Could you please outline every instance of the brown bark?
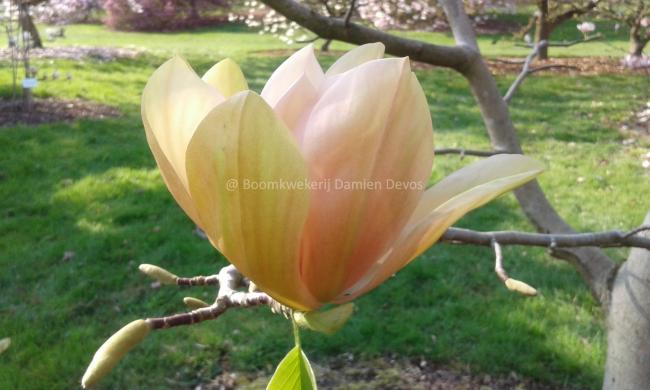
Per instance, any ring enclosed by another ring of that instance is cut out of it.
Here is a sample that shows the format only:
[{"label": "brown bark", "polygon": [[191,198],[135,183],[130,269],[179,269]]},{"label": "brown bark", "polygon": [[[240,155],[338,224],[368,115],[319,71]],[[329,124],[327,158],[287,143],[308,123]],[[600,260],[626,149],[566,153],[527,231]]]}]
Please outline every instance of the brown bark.
[{"label": "brown bark", "polygon": [[[557,1],[553,10],[549,5],[549,0],[536,0],[537,9],[537,13],[535,33],[535,44],[538,44],[542,41],[550,42],[550,37],[553,31],[560,25],[568,20],[586,13],[594,9],[599,2],[595,0],[590,1],[583,6],[573,5],[568,9],[561,13],[557,13]],[[539,57],[542,61],[548,59],[548,47],[542,47],[539,53]],[[552,44],[548,46],[554,46]]]},{"label": "brown bark", "polygon": [[[634,390],[650,388],[650,251],[643,249],[632,249],[627,260],[620,268],[613,282],[611,306],[607,320],[608,328],[608,347],[603,390]],[[644,222],[650,223],[650,213],[648,213]],[[650,236],[646,231],[646,238]]]},{"label": "brown bark", "polygon": [[[550,35],[552,30],[549,21],[549,17],[548,0],[537,0],[538,13],[538,17],[536,18],[535,41],[534,39],[535,44],[539,44],[542,41],[549,41]],[[544,46],[539,48],[538,57],[540,60],[544,60],[548,59],[548,47]]]},{"label": "brown bark", "polygon": [[37,48],[43,48],[42,40],[39,33],[37,28],[29,12],[29,8],[26,4],[21,4],[21,15],[20,22],[22,30],[29,33],[31,37],[32,41],[32,47]]},{"label": "brown bark", "polygon": [[323,52],[329,52],[329,48],[332,41],[332,39],[326,39],[322,45],[321,46],[320,50]]},{"label": "brown bark", "polygon": [[462,47],[452,47],[428,43],[412,39],[404,38],[380,31],[351,22],[346,23],[344,19],[327,17],[316,12],[301,4],[291,0],[262,0],[262,2],[283,15],[288,19],[294,21],[324,39],[338,40],[359,45],[368,43],[381,42],[386,46],[386,52],[396,56],[408,56],[413,60],[455,69],[459,69],[468,63],[469,57],[475,54]]},{"label": "brown bark", "polygon": [[641,57],[648,41],[648,37],[643,37],[642,35],[640,23],[637,23],[631,27],[630,32],[630,43],[629,50],[628,54],[636,57]]}]

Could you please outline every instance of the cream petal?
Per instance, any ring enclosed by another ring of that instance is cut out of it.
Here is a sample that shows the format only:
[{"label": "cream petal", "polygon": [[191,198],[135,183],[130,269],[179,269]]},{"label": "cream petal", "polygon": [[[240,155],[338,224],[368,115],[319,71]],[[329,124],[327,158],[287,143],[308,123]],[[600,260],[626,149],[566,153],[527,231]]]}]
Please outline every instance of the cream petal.
[{"label": "cream petal", "polygon": [[[185,155],[188,144],[198,124],[212,108],[223,101],[223,97],[213,88],[201,80],[186,62],[179,57],[174,57],[159,67],[150,78],[143,91],[141,109],[143,120],[147,129],[148,140],[155,139],[158,147],[152,147],[156,160],[159,164],[166,159],[183,187],[187,190],[187,180],[185,172]],[[175,182],[175,178],[165,177],[166,181]],[[165,176],[167,170],[161,170]]]},{"label": "cream petal", "polygon": [[385,49],[385,46],[379,42],[362,45],[354,48],[343,55],[327,70],[326,75],[328,77],[340,74],[369,61],[383,58]]},{"label": "cream petal", "polygon": [[534,159],[520,155],[508,155],[504,154],[487,158],[462,169],[445,178],[423,194],[421,202],[409,223],[391,249],[358,283],[337,298],[336,302],[346,302],[355,298],[376,287],[435,243],[448,228],[468,212],[483,205],[496,197],[533,179],[543,171],[543,165]]},{"label": "cream petal", "polygon": [[273,109],[299,78],[304,76],[314,87],[317,91],[319,89],[324,80],[324,74],[314,54],[312,44],[307,46],[296,52],[281,64],[273,73],[262,90],[261,95]]},{"label": "cream petal", "polygon": [[[271,296],[284,304],[300,310],[312,310],[321,305],[309,293],[300,279],[300,238],[309,207],[309,192],[306,186],[307,168],[295,141],[288,130],[261,97],[249,91],[236,94],[212,110],[200,124],[189,145],[187,155],[187,170],[190,192],[205,230],[212,242],[220,242],[224,255],[245,275]],[[255,189],[254,185],[266,185],[267,189]]]},{"label": "cream petal", "polygon": [[146,116],[143,111],[142,117],[147,141],[153,154],[165,183],[170,192],[176,201],[186,214],[192,219],[195,224],[200,225],[200,221],[196,210],[189,194],[189,190],[182,182],[179,176],[161,149],[156,139],[153,135],[151,127],[146,119]]},{"label": "cream petal", "polygon": [[216,64],[203,75],[202,80],[214,87],[226,98],[230,97],[236,93],[249,89],[243,73],[237,63],[230,58],[226,58]]},{"label": "cream petal", "polygon": [[[305,126],[301,147],[310,167],[311,180],[322,182],[330,181],[333,188],[316,188],[312,190],[312,204],[303,239],[303,277],[312,292],[320,301],[327,301],[337,296],[342,290],[362,276],[398,235],[416,206],[431,170],[433,148],[431,122],[425,96],[415,77],[410,71],[407,59],[387,59],[368,62],[342,75],[338,81],[327,90],[316,104]],[[409,189],[388,189],[389,181],[414,184]],[[365,188],[339,188],[340,183],[361,183]],[[376,183],[372,189],[368,183]]]},{"label": "cream petal", "polygon": [[301,128],[300,124],[310,112],[311,108],[318,98],[319,92],[306,75],[301,75],[287,91],[277,102],[273,108],[276,113],[294,134],[296,139],[300,140],[302,136],[300,132]]},{"label": "cream petal", "polygon": [[185,170],[185,151],[190,138],[198,124],[209,110],[223,100],[222,96],[207,84],[203,83],[183,59],[176,57],[169,60],[159,67],[150,78],[143,92],[141,106],[141,114],[147,140],[165,182],[175,200],[194,222],[198,223],[198,217],[188,191]]}]

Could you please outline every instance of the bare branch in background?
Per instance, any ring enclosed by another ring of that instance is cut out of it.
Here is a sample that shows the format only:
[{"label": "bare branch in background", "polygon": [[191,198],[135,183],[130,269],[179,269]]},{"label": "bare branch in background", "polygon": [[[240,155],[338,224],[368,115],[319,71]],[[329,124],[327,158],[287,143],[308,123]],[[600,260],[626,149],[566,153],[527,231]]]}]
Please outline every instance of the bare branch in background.
[{"label": "bare branch in background", "polygon": [[344,17],[344,26],[347,27],[349,26],[351,18],[355,10],[356,4],[356,0],[351,0],[350,3],[349,7]]},{"label": "bare branch in background", "polygon": [[460,155],[461,160],[466,156],[489,157],[494,155],[508,153],[507,151],[490,151],[474,150],[462,148],[441,148],[439,149],[435,149],[434,155],[445,155],[456,154]]},{"label": "bare branch in background", "polygon": [[495,239],[500,245],[513,245],[547,247],[551,249],[581,247],[632,247],[650,249],[650,239],[637,234],[643,231],[650,230],[649,226],[642,226],[628,232],[616,230],[600,232],[585,233],[555,234],[533,233],[514,231],[502,231],[482,232],[459,228],[448,228],[439,241],[455,244],[469,244],[487,246],[492,246]]},{"label": "bare branch in background", "polygon": [[[599,33],[582,39],[570,41],[548,41],[545,47],[569,47],[580,44],[585,43],[603,38],[603,36]],[[525,43],[517,43],[514,45],[521,47],[535,48],[538,45],[530,43],[531,44]]]},{"label": "bare branch in background", "polygon": [[503,99],[507,104],[510,102],[516,91],[530,73],[530,66],[532,62],[538,55],[541,49],[547,46],[547,42],[543,40],[536,44],[533,49],[524,62],[522,70],[517,77],[508,90]]}]

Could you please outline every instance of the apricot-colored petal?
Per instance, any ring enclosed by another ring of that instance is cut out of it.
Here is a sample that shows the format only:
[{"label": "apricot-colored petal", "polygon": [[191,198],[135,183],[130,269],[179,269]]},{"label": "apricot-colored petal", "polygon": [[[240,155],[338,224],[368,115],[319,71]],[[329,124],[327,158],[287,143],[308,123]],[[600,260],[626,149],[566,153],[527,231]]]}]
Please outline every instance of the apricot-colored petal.
[{"label": "apricot-colored petal", "polygon": [[435,243],[450,226],[471,210],[481,206],[500,195],[533,179],[543,171],[543,165],[537,161],[526,156],[505,154],[491,157],[473,164],[458,171],[447,177],[425,192],[416,212],[390,251],[354,286],[337,298],[337,302],[345,302],[353,299],[377,286]]},{"label": "apricot-colored petal", "polygon": [[243,73],[237,63],[230,58],[226,58],[216,64],[203,75],[202,80],[214,87],[226,98],[230,97],[236,93],[249,89],[248,85]]},{"label": "apricot-colored petal", "polygon": [[309,113],[311,108],[318,98],[319,94],[318,88],[312,83],[307,75],[304,74],[296,80],[279,100],[274,104],[273,109],[281,120],[283,120],[287,127],[293,131],[296,139],[300,139],[302,135],[298,133],[298,125]]},{"label": "apricot-colored petal", "polygon": [[343,73],[351,69],[369,61],[383,58],[385,49],[385,46],[379,42],[362,45],[354,48],[343,55],[326,71],[326,76],[332,76]]},{"label": "apricot-colored petal", "polygon": [[[430,116],[424,93],[410,70],[406,59],[387,59],[368,62],[343,75],[327,90],[316,104],[306,124],[301,147],[309,166],[312,180],[331,183],[331,188],[313,188],[312,202],[303,240],[303,277],[313,294],[321,301],[329,301],[360,277],[387,249],[401,231],[417,204],[431,170],[433,145]],[[401,189],[388,187],[396,183],[409,186]],[[356,183],[362,187],[346,188],[341,184],[352,185]]]},{"label": "apricot-colored petal", "polygon": [[273,73],[262,90],[261,95],[272,108],[273,108],[300,78],[304,76],[317,90],[324,81],[324,74],[314,54],[312,44],[307,46],[296,52],[281,64]]},{"label": "apricot-colored petal", "polygon": [[211,109],[223,100],[220,93],[202,81],[185,61],[178,56],[169,60],[159,67],[150,78],[145,87],[142,95],[141,112],[147,140],[166,184],[173,196],[186,213],[197,223],[198,219],[189,195],[185,170],[185,153],[190,139],[198,124]]},{"label": "apricot-colored petal", "polygon": [[147,141],[161,173],[162,178],[173,197],[186,214],[190,217],[195,224],[200,225],[200,221],[197,213],[186,186],[181,180],[175,169],[162,151],[147,120],[143,109],[142,117]]},{"label": "apricot-colored petal", "polygon": [[213,243],[221,242],[220,247],[229,261],[267,293],[284,304],[300,310],[312,310],[319,306],[301,282],[299,254],[300,238],[309,207],[309,192],[305,185],[307,178],[307,167],[291,134],[261,97],[249,91],[236,94],[212,110],[201,123],[190,143],[187,154],[187,171],[190,193],[198,211],[203,227]]}]

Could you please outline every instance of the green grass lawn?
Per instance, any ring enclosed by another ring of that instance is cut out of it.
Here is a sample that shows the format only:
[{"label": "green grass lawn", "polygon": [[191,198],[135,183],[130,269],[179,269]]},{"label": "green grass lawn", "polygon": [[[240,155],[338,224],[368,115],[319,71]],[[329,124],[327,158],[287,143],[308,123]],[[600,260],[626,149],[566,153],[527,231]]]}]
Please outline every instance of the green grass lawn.
[{"label": "green grass lawn", "polygon": [[[191,295],[210,301],[216,291],[209,289],[150,288],[150,281],[137,272],[138,263],[156,263],[180,275],[211,274],[227,262],[208,244],[192,233],[193,226],[167,192],[147,146],[139,115],[139,96],[148,77],[158,65],[174,53],[181,53],[201,72],[226,55],[237,60],[257,92],[281,59],[260,55],[259,51],[284,48],[279,41],[237,28],[208,29],[190,33],[151,34],[106,32],[101,26],[69,26],[67,38],[54,43],[144,47],[151,52],[137,59],[108,62],[35,61],[40,69],[70,71],[74,79],[41,82],[35,95],[87,99],[118,106],[124,114],[118,118],[0,129],[0,337],[12,337],[12,347],[0,357],[0,389],[74,389],[94,351],[110,334],[133,319],[183,311],[182,296]],[[492,254],[489,249],[438,245],[375,291],[357,301],[358,311],[343,330],[333,336],[306,333],[302,344],[316,363],[346,351],[360,358],[392,353],[408,358],[422,358],[445,364],[467,366],[479,373],[502,374],[513,372],[550,384],[583,389],[598,387],[603,372],[605,341],[601,312],[572,267],[550,258],[543,249],[506,248],[506,264],[510,274],[539,288],[542,295],[530,300],[507,292],[492,272]],[[615,127],[648,97],[648,79],[641,76],[564,77],[538,75],[527,80],[511,106],[526,152],[547,163],[548,170],[540,179],[554,205],[577,229],[590,230],[631,227],[639,224],[650,205],[647,194],[650,176],[641,166],[642,146],[623,146]],[[230,311],[217,321],[156,332],[130,354],[99,387],[109,389],[190,389],[226,369],[270,371],[291,346],[290,324],[264,309]],[[449,70],[430,70],[417,73],[427,93],[439,147],[489,148],[480,115],[463,79]],[[458,225],[482,230],[531,229],[510,194],[467,216]],[[489,38],[481,38],[486,55],[523,55],[527,52],[503,40],[492,46]],[[470,161],[443,156],[437,158],[433,181]],[[9,93],[9,71],[0,73],[0,96]],[[410,34],[440,43],[450,40],[445,34]],[[595,55],[608,55],[606,47],[591,43]],[[513,76],[497,79],[504,92]],[[624,259],[626,250],[612,250],[614,258]],[[63,261],[65,251],[74,251],[74,258]],[[624,37],[612,44],[623,45]]]}]

